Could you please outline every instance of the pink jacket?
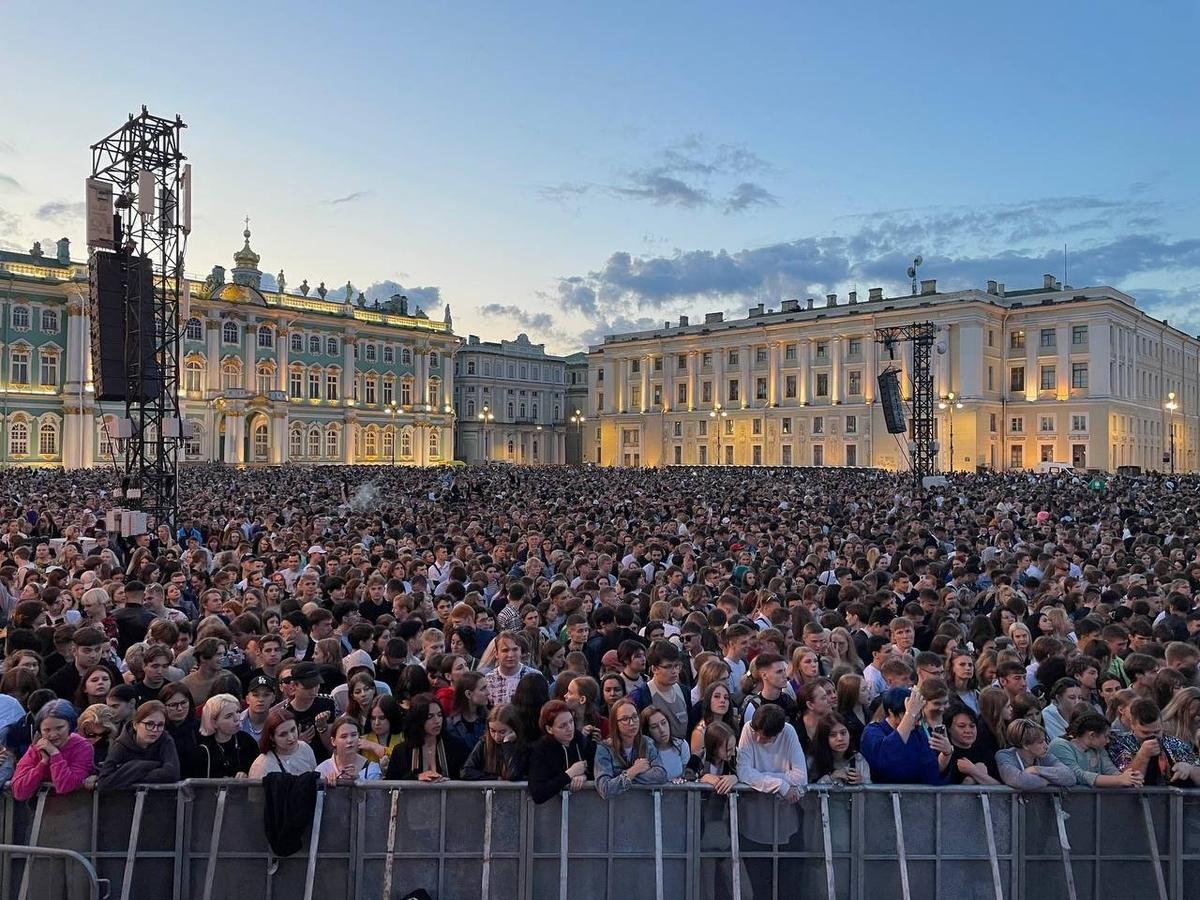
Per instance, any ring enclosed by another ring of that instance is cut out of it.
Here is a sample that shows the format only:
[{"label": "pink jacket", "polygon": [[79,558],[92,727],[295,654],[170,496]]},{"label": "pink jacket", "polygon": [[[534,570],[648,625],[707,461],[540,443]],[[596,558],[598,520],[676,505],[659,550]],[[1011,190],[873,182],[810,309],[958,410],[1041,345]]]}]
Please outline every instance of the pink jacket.
[{"label": "pink jacket", "polygon": [[18,762],[11,783],[13,798],[19,801],[28,800],[36,794],[43,783],[49,781],[57,794],[66,794],[81,788],[86,778],[94,772],[94,753],[92,745],[78,733],[72,733],[63,748],[47,762],[43,760],[35,742]]}]

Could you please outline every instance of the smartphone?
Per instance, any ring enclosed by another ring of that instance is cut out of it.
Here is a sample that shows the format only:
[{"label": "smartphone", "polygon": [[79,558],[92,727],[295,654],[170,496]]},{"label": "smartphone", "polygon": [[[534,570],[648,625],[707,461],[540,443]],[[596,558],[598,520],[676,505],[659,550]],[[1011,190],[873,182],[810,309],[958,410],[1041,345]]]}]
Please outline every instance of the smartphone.
[{"label": "smartphone", "polygon": [[933,733],[944,737],[947,733],[947,729],[944,724],[940,724],[933,727],[932,730]]}]

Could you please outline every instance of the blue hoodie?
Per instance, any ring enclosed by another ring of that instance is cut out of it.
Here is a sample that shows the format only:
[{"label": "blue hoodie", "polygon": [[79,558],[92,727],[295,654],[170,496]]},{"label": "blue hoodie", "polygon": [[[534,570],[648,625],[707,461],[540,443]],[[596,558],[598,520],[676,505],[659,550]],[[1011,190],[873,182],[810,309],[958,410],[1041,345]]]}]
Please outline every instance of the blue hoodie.
[{"label": "blue hoodie", "polygon": [[927,737],[921,727],[915,727],[906,742],[902,740],[894,728],[885,720],[868,724],[862,735],[860,751],[870,766],[872,780],[876,783],[943,785],[946,780],[938,767],[938,755],[929,745]]}]

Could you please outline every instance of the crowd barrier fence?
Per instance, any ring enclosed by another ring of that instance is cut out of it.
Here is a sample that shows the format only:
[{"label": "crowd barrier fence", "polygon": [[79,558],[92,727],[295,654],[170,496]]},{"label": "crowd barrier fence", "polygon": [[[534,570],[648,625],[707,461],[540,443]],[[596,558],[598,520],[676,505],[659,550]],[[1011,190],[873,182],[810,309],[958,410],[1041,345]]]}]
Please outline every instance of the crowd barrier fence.
[{"label": "crowd barrier fence", "polygon": [[[366,783],[319,792],[312,830],[301,852],[282,860],[272,857],[264,835],[262,788],[255,781],[189,781],[114,793],[42,794],[26,804],[7,798],[1,806],[0,895],[7,900],[96,897],[97,882],[121,900],[208,900],[232,897],[310,900],[314,897],[394,898],[423,887],[437,900],[481,897],[502,900],[702,900],[771,900],[794,896],[881,900],[955,896],[956,900],[1184,899],[1200,885],[1200,794],[1171,789],[1015,793],[1005,788],[878,786],[860,788],[812,787],[797,805],[745,790],[723,798],[698,784],[634,789],[606,802],[591,788],[535,806],[523,785],[503,783]],[[38,848],[67,853],[24,860]]]}]

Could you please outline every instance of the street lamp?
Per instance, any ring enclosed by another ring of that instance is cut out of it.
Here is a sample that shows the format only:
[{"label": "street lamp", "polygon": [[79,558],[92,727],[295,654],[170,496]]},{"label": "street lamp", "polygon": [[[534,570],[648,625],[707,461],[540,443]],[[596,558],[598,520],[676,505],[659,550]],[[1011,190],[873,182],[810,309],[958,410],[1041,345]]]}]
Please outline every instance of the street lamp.
[{"label": "street lamp", "polygon": [[536,434],[537,452],[534,454],[535,462],[540,462],[544,449],[540,438],[540,434],[543,429],[542,425],[538,424],[535,427]]},{"label": "street lamp", "polygon": [[477,418],[483,423],[484,451],[484,457],[485,461],[490,460],[490,455],[488,446],[488,440],[489,432],[488,427],[495,417],[488,405],[484,405]]},{"label": "street lamp", "polygon": [[721,420],[728,419],[728,412],[722,408],[718,401],[714,406],[709,415],[714,421],[717,433],[717,466],[722,464],[721,454],[722,428]]},{"label": "street lamp", "polygon": [[1175,437],[1175,414],[1178,407],[1175,391],[1168,392],[1168,400],[1164,407],[1171,413],[1170,426],[1170,471],[1173,476],[1175,473],[1175,460],[1176,456]]},{"label": "street lamp", "polygon": [[398,435],[396,427],[396,419],[398,411],[398,406],[393,402],[387,406],[387,410],[391,418],[392,427],[391,432],[391,464],[394,468],[396,464],[396,444],[398,439]]},{"label": "street lamp", "polygon": [[956,409],[961,410],[964,406],[960,398],[956,397],[955,392],[948,392],[943,399],[939,399],[938,408],[941,410],[948,410],[950,471],[955,472],[954,449],[954,412]]},{"label": "street lamp", "polygon": [[570,418],[570,422],[577,426],[578,463],[582,464],[583,460],[582,430],[585,417],[578,408]]}]

